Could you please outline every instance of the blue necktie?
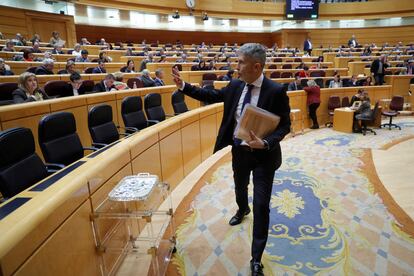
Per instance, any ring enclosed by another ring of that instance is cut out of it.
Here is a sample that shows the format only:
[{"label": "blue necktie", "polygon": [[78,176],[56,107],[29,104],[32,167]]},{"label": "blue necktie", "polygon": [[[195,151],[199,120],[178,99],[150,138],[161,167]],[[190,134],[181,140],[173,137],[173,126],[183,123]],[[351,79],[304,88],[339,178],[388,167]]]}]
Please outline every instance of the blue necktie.
[{"label": "blue necktie", "polygon": [[[251,101],[251,93],[254,86],[253,84],[247,84],[248,89],[243,100],[242,107],[240,112],[240,116],[241,115],[246,104],[250,103]],[[234,144],[235,146],[239,146],[241,144],[242,140],[237,138],[234,138]]]}]

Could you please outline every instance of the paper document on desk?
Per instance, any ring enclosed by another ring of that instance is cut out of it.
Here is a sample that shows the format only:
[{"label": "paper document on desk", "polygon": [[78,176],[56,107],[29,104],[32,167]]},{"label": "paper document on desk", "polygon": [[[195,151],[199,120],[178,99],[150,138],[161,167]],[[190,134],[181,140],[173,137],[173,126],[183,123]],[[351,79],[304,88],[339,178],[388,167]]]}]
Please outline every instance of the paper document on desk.
[{"label": "paper document on desk", "polygon": [[280,121],[280,117],[270,112],[258,107],[254,106],[250,104],[247,104],[244,109],[242,113],[240,118],[239,123],[236,128],[236,133],[235,137],[245,141],[251,141],[250,131],[254,131],[255,135],[262,139],[267,136],[275,130],[278,125]]}]

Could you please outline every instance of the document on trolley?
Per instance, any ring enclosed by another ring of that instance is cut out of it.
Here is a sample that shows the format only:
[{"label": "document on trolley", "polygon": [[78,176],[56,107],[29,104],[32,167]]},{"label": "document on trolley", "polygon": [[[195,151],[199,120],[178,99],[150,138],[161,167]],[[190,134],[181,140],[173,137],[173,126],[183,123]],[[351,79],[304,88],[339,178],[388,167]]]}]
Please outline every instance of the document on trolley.
[{"label": "document on trolley", "polygon": [[280,121],[280,117],[268,111],[250,104],[246,104],[240,118],[239,123],[236,127],[236,133],[235,137],[245,141],[251,141],[250,131],[254,131],[255,135],[262,139],[270,134],[275,130],[278,125]]}]

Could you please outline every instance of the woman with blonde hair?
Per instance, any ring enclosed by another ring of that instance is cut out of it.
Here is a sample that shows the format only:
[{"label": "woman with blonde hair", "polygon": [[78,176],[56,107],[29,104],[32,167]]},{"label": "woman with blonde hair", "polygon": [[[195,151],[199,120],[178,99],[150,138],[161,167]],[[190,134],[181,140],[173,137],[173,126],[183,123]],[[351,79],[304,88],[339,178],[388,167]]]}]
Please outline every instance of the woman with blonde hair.
[{"label": "woman with blonde hair", "polygon": [[18,83],[18,87],[12,94],[14,103],[20,103],[37,101],[41,101],[49,98],[49,96],[42,90],[38,87],[38,82],[35,74],[28,72],[24,72],[19,76]]},{"label": "woman with blonde hair", "polygon": [[320,104],[320,88],[316,83],[314,80],[308,80],[307,83],[307,87],[303,88],[307,94],[307,104],[309,111],[309,117],[312,119],[313,125],[309,128],[314,129],[318,129],[319,125],[317,119],[316,111]]}]

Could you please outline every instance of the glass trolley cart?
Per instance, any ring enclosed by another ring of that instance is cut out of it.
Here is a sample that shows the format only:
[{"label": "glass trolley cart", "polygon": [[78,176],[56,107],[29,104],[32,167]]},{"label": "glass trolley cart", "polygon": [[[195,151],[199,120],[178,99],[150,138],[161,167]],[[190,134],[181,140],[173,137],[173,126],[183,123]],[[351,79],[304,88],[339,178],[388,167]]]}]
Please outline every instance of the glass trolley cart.
[{"label": "glass trolley cart", "polygon": [[[137,269],[147,268],[147,275],[164,275],[172,254],[175,250],[175,242],[172,204],[169,185],[159,181],[157,176],[146,173],[124,177],[112,190],[107,197],[94,211],[91,216],[97,249],[101,254],[103,265],[102,271],[104,275],[114,275],[124,259],[132,257],[140,264]],[[141,271],[140,276],[146,272]]]}]

